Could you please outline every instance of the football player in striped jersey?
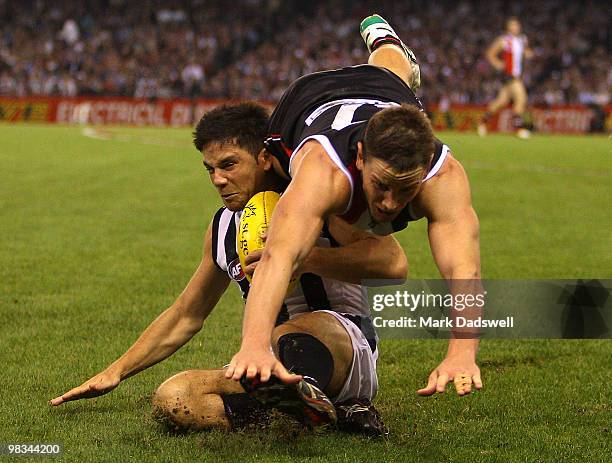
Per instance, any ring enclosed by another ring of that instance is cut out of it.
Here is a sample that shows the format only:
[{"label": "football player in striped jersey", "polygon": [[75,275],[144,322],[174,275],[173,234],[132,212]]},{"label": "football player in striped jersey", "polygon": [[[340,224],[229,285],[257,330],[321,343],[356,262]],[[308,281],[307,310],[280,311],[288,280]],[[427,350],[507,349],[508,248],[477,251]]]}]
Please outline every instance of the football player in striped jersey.
[{"label": "football player in striped jersey", "polygon": [[[365,278],[405,280],[408,264],[402,249],[392,236],[377,237],[355,229],[332,217],[298,272],[300,285],[281,304],[276,326],[268,343],[287,368],[300,375],[292,387],[272,381],[263,385],[245,381],[242,385],[226,378],[222,369],[210,370],[197,369],[181,372],[164,382],[157,390],[153,398],[155,416],[174,428],[195,430],[213,428],[235,428],[252,424],[259,425],[267,419],[267,409],[272,407],[294,416],[307,425],[314,426],[336,421],[340,429],[372,435],[385,435],[386,429],[371,402],[377,391],[376,361],[378,356],[377,339],[371,319],[365,290],[359,283]],[[232,280],[247,298],[249,284],[244,273],[253,274],[257,265],[258,253],[250,254],[247,268],[242,269],[237,254],[236,233],[243,207],[252,196],[261,191],[282,191],[287,183],[272,170],[271,156],[263,147],[270,114],[254,102],[217,107],[202,118],[194,133],[194,144],[203,156],[203,164],[224,205],[214,215],[204,238],[202,260],[187,286],[175,302],[154,321],[122,356],[94,377],[51,401],[56,406],[68,401],[100,396],[113,390],[124,380],[172,355],[198,332]]]},{"label": "football player in striped jersey", "polygon": [[[368,64],[305,75],[290,85],[272,114],[266,148],[273,156],[274,168],[290,182],[272,216],[266,245],[247,298],[241,346],[228,367],[226,376],[235,380],[258,378],[265,382],[273,375],[287,384],[298,381],[269,350],[270,336],[290,279],[316,241],[326,220],[336,217],[358,229],[382,236],[401,230],[411,221],[427,217],[430,248],[441,275],[450,283],[453,292],[458,281],[469,281],[475,293],[480,290],[479,222],[471,203],[470,185],[463,167],[452,155],[448,147],[434,137],[431,126],[413,89],[421,81],[415,56],[380,15],[372,15],[362,21],[360,31],[370,53]],[[482,386],[479,369],[476,363],[478,340],[473,333],[453,331],[446,358],[431,373],[427,386],[417,392],[423,395],[443,392],[448,382],[463,377],[458,393],[462,395]]]},{"label": "football player in striped jersey", "polygon": [[478,127],[478,134],[484,137],[487,133],[487,123],[496,112],[512,102],[513,124],[518,138],[529,138],[530,134],[529,130],[525,127],[523,117],[527,104],[527,92],[523,81],[524,61],[533,57],[533,51],[528,45],[527,37],[522,33],[520,21],[515,17],[510,17],[506,23],[506,33],[495,40],[487,50],[486,57],[490,64],[500,73],[502,85],[496,98],[489,104],[481,122]]}]

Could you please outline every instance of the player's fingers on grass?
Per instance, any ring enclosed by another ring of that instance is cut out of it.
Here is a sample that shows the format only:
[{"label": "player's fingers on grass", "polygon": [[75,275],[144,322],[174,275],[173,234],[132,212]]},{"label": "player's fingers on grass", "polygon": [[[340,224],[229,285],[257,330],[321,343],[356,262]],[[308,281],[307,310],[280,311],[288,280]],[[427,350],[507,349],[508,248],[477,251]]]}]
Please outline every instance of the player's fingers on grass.
[{"label": "player's fingers on grass", "polygon": [[455,388],[458,395],[461,396],[469,394],[471,391],[471,382],[469,383],[455,383]]},{"label": "player's fingers on grass", "polygon": [[436,371],[435,371],[430,374],[428,381],[428,383],[426,387],[418,390],[417,392],[419,395],[428,396],[432,394],[436,391],[436,384],[438,375]]},{"label": "player's fingers on grass", "polygon": [[454,378],[454,382],[455,388],[457,392],[460,396],[468,394],[471,392],[472,376],[465,372],[455,374]]},{"label": "player's fingers on grass", "polygon": [[480,374],[480,372],[479,372],[473,375],[473,383],[476,389],[481,389],[483,386]]},{"label": "player's fingers on grass", "polygon": [[62,397],[60,396],[50,400],[50,405],[55,406],[61,405],[64,401]]},{"label": "player's fingers on grass", "polygon": [[79,399],[83,397],[88,390],[88,385],[81,385],[81,386],[74,388],[60,396],[56,398],[51,401],[52,405],[56,406],[66,402]]},{"label": "player's fingers on grass", "polygon": [[445,388],[450,379],[448,375],[446,374],[442,374],[438,376],[436,383],[436,391],[439,393],[443,393],[445,392]]}]

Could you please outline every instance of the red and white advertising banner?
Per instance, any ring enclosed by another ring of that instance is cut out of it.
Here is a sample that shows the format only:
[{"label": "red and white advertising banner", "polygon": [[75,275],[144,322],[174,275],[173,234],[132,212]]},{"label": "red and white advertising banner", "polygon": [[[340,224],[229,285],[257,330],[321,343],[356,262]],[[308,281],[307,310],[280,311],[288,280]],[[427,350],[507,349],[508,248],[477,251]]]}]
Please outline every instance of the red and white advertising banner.
[{"label": "red and white advertising banner", "polygon": [[[536,132],[543,133],[556,133],[577,134],[590,132],[596,114],[594,110],[585,106],[577,105],[573,106],[557,106],[546,108],[530,108],[525,118],[533,127]],[[437,130],[451,130],[468,131],[475,130],[486,110],[486,106],[468,105],[452,106],[445,112],[439,111],[435,105],[430,113],[433,126]],[[513,132],[515,129],[513,125],[513,114],[511,109],[503,109],[488,122],[489,131],[506,132]],[[605,113],[605,121],[603,125],[606,131],[610,132],[612,128],[612,106],[608,106],[602,109]]]},{"label": "red and white advertising banner", "polygon": [[[0,97],[0,121],[17,122],[44,122],[65,124],[151,126],[169,127],[191,126],[207,111],[224,102],[220,100],[189,100],[185,99],[167,100],[160,99],[152,100],[121,97],[83,97],[71,98],[49,97],[26,97],[22,98]],[[535,130],[542,133],[586,133],[591,130],[593,119],[596,115],[594,110],[584,106],[557,106],[548,108],[530,108],[529,119]],[[442,112],[434,105],[430,113],[433,126],[437,130],[474,131],[486,108],[478,105],[458,105],[449,107],[448,111]],[[513,132],[511,109],[504,109],[491,119],[489,126],[490,131]],[[604,127],[609,133],[612,129],[612,106],[606,106]]]},{"label": "red and white advertising banner", "polygon": [[198,118],[207,111],[221,103],[220,101],[206,100],[152,100],[125,98],[8,98],[0,97],[0,121],[19,122],[47,122],[65,124],[100,125],[159,126],[190,126],[195,119],[194,114]]}]

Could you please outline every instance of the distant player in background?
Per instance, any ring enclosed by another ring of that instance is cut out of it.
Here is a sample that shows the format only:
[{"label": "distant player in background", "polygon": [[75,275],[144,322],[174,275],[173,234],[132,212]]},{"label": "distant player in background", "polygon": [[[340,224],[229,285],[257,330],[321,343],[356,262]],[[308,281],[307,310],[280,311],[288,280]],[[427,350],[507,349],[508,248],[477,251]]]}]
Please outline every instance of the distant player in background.
[{"label": "distant player in background", "polygon": [[517,135],[521,138],[528,138],[531,134],[524,124],[523,115],[526,109],[527,101],[527,93],[522,79],[524,59],[530,59],[533,55],[533,51],[529,48],[526,36],[521,33],[521,25],[517,17],[510,17],[506,23],[506,33],[495,40],[486,52],[486,57],[493,67],[503,75],[503,83],[496,98],[488,106],[487,111],[478,127],[478,134],[484,137],[487,133],[487,123],[494,114],[512,101],[514,118],[513,122]]}]

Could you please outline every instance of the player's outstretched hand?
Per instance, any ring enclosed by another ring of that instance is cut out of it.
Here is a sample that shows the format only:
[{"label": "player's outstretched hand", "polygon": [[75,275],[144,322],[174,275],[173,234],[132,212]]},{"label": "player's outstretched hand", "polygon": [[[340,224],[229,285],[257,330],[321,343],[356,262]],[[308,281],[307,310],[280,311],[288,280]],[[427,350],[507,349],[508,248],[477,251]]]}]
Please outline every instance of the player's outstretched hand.
[{"label": "player's outstretched hand", "polygon": [[82,399],[95,397],[103,395],[111,391],[117,387],[121,379],[119,374],[111,372],[103,371],[85,382],[81,385],[70,390],[62,395],[55,398],[50,401],[50,405],[57,406],[65,402]]},{"label": "player's outstretched hand", "polygon": [[459,396],[468,395],[472,390],[472,385],[477,389],[482,389],[482,382],[480,374],[480,370],[473,357],[468,355],[457,355],[453,356],[447,356],[430,375],[427,386],[417,391],[418,395],[429,396],[436,392],[443,393],[448,382],[454,381],[455,388]]},{"label": "player's outstretched hand", "polygon": [[267,382],[272,374],[286,384],[298,383],[302,378],[302,376],[289,373],[279,360],[274,356],[270,350],[262,349],[260,350],[242,348],[232,359],[225,373],[225,378],[237,381],[246,373],[246,378],[251,379],[259,375],[261,382]]}]

